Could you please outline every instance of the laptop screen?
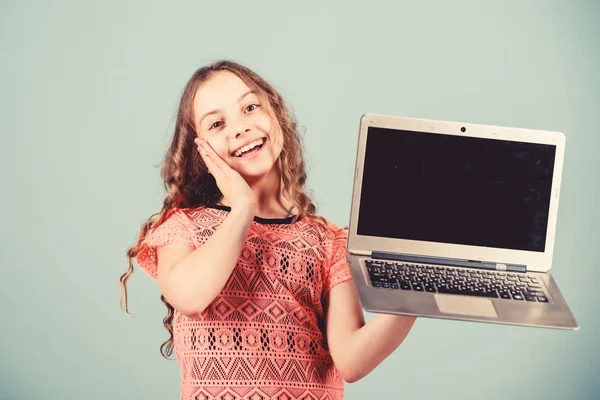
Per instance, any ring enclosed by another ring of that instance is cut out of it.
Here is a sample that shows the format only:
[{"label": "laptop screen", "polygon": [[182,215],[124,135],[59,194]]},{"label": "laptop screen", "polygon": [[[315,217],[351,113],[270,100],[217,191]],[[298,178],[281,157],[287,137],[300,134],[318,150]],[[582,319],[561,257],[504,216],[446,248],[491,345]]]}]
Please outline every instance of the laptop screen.
[{"label": "laptop screen", "polygon": [[556,147],[551,145],[396,130],[370,127],[368,131],[357,230],[360,235],[540,252],[544,252],[545,246]]}]

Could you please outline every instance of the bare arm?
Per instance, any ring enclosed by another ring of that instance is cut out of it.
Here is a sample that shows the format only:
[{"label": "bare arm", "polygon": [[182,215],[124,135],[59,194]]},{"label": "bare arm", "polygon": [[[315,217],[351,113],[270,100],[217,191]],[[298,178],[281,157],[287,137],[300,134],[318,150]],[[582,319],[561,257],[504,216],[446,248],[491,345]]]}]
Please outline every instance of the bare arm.
[{"label": "bare arm", "polygon": [[208,240],[202,246],[195,250],[185,245],[176,244],[159,247],[157,251],[158,259],[158,269],[157,278],[160,289],[168,302],[183,314],[188,316],[202,312],[216,297],[225,285],[235,266],[244,244],[254,214],[253,210],[246,208],[239,208],[231,211],[222,224]]},{"label": "bare arm", "polygon": [[412,327],[415,317],[380,314],[376,315],[366,324],[354,285],[349,281],[337,285],[331,289],[326,300],[326,326],[329,348],[334,362],[346,382],[355,382],[368,374],[397,348],[403,341]]},{"label": "bare arm", "polygon": [[159,286],[164,296],[171,305],[185,315],[193,315],[201,312],[213,301],[223,288],[234,268],[241,252],[255,213],[256,200],[253,192],[243,178],[223,161],[205,141],[195,139],[200,155],[215,178],[222,193],[232,201],[232,209],[219,228],[200,248],[193,250],[185,245],[172,245],[161,247],[158,251],[158,277]]}]

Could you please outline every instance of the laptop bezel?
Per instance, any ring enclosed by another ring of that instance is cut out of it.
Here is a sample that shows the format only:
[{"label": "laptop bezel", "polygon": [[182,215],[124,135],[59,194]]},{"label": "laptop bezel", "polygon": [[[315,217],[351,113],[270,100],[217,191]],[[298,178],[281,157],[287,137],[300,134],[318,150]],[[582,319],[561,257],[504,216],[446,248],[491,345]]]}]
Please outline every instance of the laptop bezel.
[{"label": "laptop bezel", "polygon": [[[348,238],[348,249],[351,254],[369,255],[374,251],[439,258],[445,258],[511,264],[526,265],[528,271],[545,272],[551,269],[554,247],[566,138],[562,132],[538,130],[456,122],[371,114],[365,114],[361,117],[356,158]],[[360,200],[368,127],[374,127],[441,134],[518,141],[530,143],[550,144],[556,146],[556,152],[552,183],[545,252],[537,252],[419,241],[368,236],[357,234]],[[464,127],[465,132],[460,131]]]}]

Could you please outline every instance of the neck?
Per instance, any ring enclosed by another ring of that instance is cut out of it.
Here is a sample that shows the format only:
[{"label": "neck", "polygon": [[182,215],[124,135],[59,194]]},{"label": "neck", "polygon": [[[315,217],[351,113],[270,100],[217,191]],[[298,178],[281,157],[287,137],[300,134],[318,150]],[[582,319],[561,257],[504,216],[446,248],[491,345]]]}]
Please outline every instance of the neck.
[{"label": "neck", "polygon": [[[247,180],[248,184],[255,194],[257,200],[256,211],[256,216],[264,218],[283,218],[288,217],[292,212],[293,203],[283,195],[282,191],[281,176],[280,172],[276,166],[269,173],[253,180]],[[230,201],[224,196],[221,201],[225,206],[230,206]]]}]

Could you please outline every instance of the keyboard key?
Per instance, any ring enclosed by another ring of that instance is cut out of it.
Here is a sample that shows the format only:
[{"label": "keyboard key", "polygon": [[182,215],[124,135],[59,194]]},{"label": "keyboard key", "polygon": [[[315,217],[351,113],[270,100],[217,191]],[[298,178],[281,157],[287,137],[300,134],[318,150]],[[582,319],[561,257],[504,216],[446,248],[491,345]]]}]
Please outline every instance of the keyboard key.
[{"label": "keyboard key", "polygon": [[453,294],[473,296],[484,297],[498,297],[496,293],[492,293],[480,290],[469,290],[461,291],[456,289],[452,289],[442,288],[438,287],[438,292],[440,293]]},{"label": "keyboard key", "polygon": [[381,277],[378,279],[371,279],[374,281],[378,281],[382,283],[382,284],[385,283],[390,283],[391,280],[387,277]]},{"label": "keyboard key", "polygon": [[366,266],[373,287],[407,290],[423,291],[431,293],[443,293],[483,297],[533,301],[549,302],[536,276],[503,272],[490,271],[438,266],[421,265],[406,263],[375,261],[367,261]]},{"label": "keyboard key", "polygon": [[545,293],[541,291],[527,291],[523,293],[526,295],[533,296],[545,296]]}]

